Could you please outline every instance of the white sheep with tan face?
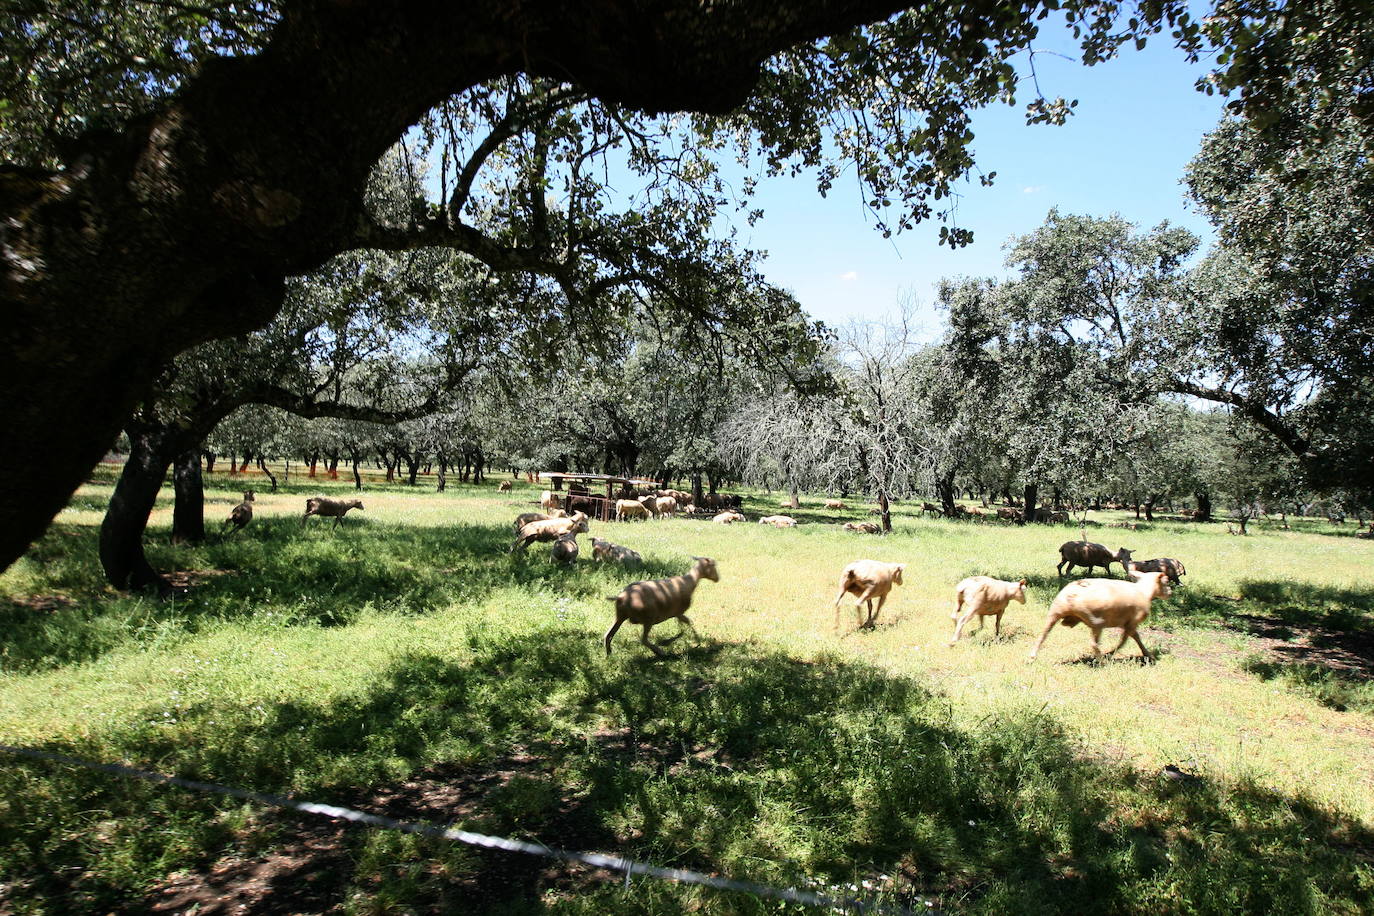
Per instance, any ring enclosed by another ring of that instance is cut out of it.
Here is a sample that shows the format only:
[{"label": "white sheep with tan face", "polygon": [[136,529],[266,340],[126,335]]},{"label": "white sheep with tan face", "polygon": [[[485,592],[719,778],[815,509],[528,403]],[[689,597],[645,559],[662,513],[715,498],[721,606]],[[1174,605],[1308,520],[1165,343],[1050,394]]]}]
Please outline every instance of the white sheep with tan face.
[{"label": "white sheep with tan face", "polygon": [[1102,657],[1099,645],[1101,632],[1105,627],[1121,627],[1121,639],[1108,655],[1118,651],[1128,638],[1133,638],[1140,648],[1143,657],[1150,657],[1138,634],[1138,626],[1147,618],[1153,601],[1169,597],[1171,592],[1165,572],[1140,572],[1134,582],[1112,579],[1082,579],[1070,583],[1061,590],[1052,603],[1046,624],[1027,661],[1034,661],[1049,632],[1056,623],[1071,627],[1082,621],[1092,629],[1094,657]]},{"label": "white sheep with tan face", "polygon": [[690,607],[697,584],[703,578],[718,582],[719,576],[714,559],[699,556],[688,573],[676,577],[636,582],[628,586],[618,595],[610,599],[615,602],[615,620],[605,635],[603,640],[607,656],[611,654],[612,638],[625,621],[642,626],[641,642],[660,657],[666,653],[649,640],[649,631],[657,624],[675,617],[679,620],[679,633],[659,644],[667,644],[677,639],[688,629],[694,629],[685,612]]},{"label": "white sheep with tan face", "polygon": [[1014,600],[1024,605],[1027,579],[1012,582],[981,575],[964,578],[956,585],[956,609],[950,616],[957,622],[949,645],[954,645],[958,640],[965,625],[974,616],[980,617],[980,630],[984,623],[983,617],[995,616],[995,633],[1000,636],[1000,621],[1009,603]]},{"label": "white sheep with tan face", "polygon": [[[902,584],[902,575],[906,564],[897,564],[871,560],[862,560],[849,564],[843,571],[838,594],[835,600],[835,630],[840,626],[840,602],[847,593],[856,595],[856,620],[862,618],[863,612],[862,607],[866,602],[868,610],[867,619],[858,624],[860,628],[872,628],[893,586]],[[877,608],[872,607],[874,597],[878,600]]]}]

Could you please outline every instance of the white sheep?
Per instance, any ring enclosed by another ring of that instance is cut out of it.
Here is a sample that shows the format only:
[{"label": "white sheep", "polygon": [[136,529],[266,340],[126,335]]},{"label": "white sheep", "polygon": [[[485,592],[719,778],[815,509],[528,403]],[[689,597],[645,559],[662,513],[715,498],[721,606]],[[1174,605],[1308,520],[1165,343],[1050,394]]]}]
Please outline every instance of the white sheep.
[{"label": "white sheep", "polygon": [[339,526],[346,513],[352,509],[364,510],[363,502],[359,499],[344,500],[325,497],[314,497],[307,499],[305,512],[302,519],[302,526],[312,514],[322,517],[333,517],[335,521],[335,528]]},{"label": "white sheep", "polygon": [[985,622],[983,617],[995,614],[995,634],[1000,636],[1000,621],[1010,601],[1015,600],[1024,605],[1027,579],[1011,582],[980,575],[964,578],[956,585],[956,607],[950,618],[957,621],[950,645],[954,645],[958,640],[965,625],[975,615],[980,617],[980,630]]},{"label": "white sheep", "polygon": [[555,518],[533,521],[520,528],[515,542],[512,547],[512,551],[526,549],[530,543],[555,541],[570,533],[588,532],[587,516],[580,512],[566,518]]},{"label": "white sheep", "polygon": [[576,540],[576,530],[558,537],[554,542],[550,554],[551,561],[559,564],[570,565],[576,561],[579,553],[579,547]]},{"label": "white sheep", "polygon": [[513,527],[514,531],[518,533],[520,529],[531,522],[566,517],[566,511],[557,509],[548,514],[537,512],[529,512],[518,515],[514,521]]},{"label": "white sheep", "polygon": [[593,558],[598,561],[607,562],[615,562],[627,567],[642,566],[642,558],[640,554],[631,549],[593,536],[592,540],[593,550]]},{"label": "white sheep", "polygon": [[1140,648],[1143,657],[1150,657],[1138,634],[1138,627],[1148,616],[1153,600],[1170,597],[1171,590],[1166,580],[1168,574],[1161,572],[1139,573],[1135,582],[1112,579],[1084,579],[1071,582],[1062,589],[1052,602],[1046,624],[1027,661],[1034,661],[1049,632],[1056,623],[1071,627],[1081,621],[1092,629],[1094,658],[1100,658],[1102,654],[1099,644],[1102,628],[1121,627],[1121,639],[1108,655],[1118,651],[1128,638],[1133,638]]},{"label": "white sheep", "polygon": [[773,526],[779,528],[787,528],[796,526],[797,522],[794,518],[784,515],[774,515],[763,517],[759,519],[759,523]]},{"label": "white sheep", "polygon": [[[868,619],[860,624],[860,628],[873,628],[876,618],[893,586],[902,584],[902,575],[906,564],[895,564],[871,560],[860,560],[850,564],[843,571],[838,595],[835,601],[835,629],[838,630],[840,623],[840,603],[846,593],[857,595],[856,607],[857,619],[862,617],[862,606],[866,601],[868,610]],[[877,610],[872,607],[875,596],[878,600]]]},{"label": "white sheep", "polygon": [[611,654],[612,639],[622,624],[627,621],[642,626],[641,642],[660,657],[666,654],[649,640],[649,632],[654,625],[675,617],[679,620],[679,633],[671,638],[659,642],[662,646],[677,640],[688,628],[695,630],[685,613],[690,606],[696,586],[702,578],[720,582],[715,560],[698,556],[692,569],[686,574],[674,577],[633,583],[625,588],[619,595],[609,599],[615,602],[615,620],[605,635],[603,641],[607,657]]},{"label": "white sheep", "polygon": [[616,501],[616,521],[623,521],[629,518],[641,518],[646,519],[651,516],[650,510],[639,501],[630,499],[621,499]]},{"label": "white sheep", "polygon": [[542,509],[545,513],[549,513],[553,510],[560,509],[562,505],[562,500],[559,495],[548,490],[544,490],[541,494],[540,504]]},{"label": "white sheep", "polygon": [[677,499],[671,496],[660,496],[655,499],[654,513],[656,517],[673,516],[678,510],[678,503]]},{"label": "white sheep", "polygon": [[712,522],[718,524],[730,524],[746,521],[745,516],[739,512],[731,511],[725,511],[718,514],[712,518]]},{"label": "white sheep", "polygon": [[843,510],[849,508],[842,500],[834,499],[824,501],[824,508],[830,510]]}]

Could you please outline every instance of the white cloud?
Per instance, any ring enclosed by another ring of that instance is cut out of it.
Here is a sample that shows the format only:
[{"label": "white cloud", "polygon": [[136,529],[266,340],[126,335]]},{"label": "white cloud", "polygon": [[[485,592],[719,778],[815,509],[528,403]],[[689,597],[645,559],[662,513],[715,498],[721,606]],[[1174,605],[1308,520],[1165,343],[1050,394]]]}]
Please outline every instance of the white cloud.
[{"label": "white cloud", "polygon": [[851,270],[838,276],[840,280],[851,281],[857,280],[858,276],[857,271]]},{"label": "white cloud", "polygon": [[1043,190],[1043,186],[1037,186],[1027,186],[1023,188],[1023,194],[1029,194],[1037,193],[1042,190]]}]

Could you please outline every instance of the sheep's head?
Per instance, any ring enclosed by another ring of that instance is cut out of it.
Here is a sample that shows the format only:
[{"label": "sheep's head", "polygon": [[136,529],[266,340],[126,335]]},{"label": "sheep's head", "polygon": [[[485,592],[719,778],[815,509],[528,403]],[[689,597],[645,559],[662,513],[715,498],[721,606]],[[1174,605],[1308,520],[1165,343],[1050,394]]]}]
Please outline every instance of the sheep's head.
[{"label": "sheep's head", "polygon": [[1151,599],[1167,598],[1171,595],[1172,591],[1167,579],[1167,573],[1162,572],[1140,573],[1138,579],[1151,593]]},{"label": "sheep's head", "polygon": [[359,499],[355,499],[351,501],[352,507],[360,510],[364,510],[363,502]]},{"label": "sheep's head", "polygon": [[1124,547],[1120,547],[1115,557],[1121,564],[1125,570],[1130,570],[1132,563],[1132,552]]},{"label": "sheep's head", "polygon": [[1016,600],[1020,603],[1025,604],[1026,599],[1025,590],[1029,579],[1023,578],[1018,581],[1016,590],[1012,596],[1012,600]]},{"label": "sheep's head", "polygon": [[243,493],[243,502],[251,502],[255,501],[255,491],[251,490],[248,490]]},{"label": "sheep's head", "polygon": [[896,564],[893,574],[893,583],[899,585],[903,584],[903,571],[906,564]]},{"label": "sheep's head", "polygon": [[696,557],[695,569],[700,577],[709,579],[715,582],[719,582],[719,577],[717,567],[715,562],[712,558],[706,557]]}]

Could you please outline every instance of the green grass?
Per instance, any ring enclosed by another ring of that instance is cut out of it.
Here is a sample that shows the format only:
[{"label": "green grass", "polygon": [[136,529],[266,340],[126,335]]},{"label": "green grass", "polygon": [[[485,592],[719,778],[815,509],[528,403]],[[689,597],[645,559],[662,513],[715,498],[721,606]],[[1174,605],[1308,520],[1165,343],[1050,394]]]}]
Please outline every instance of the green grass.
[{"label": "green grass", "polygon": [[[654,576],[685,571],[693,554],[716,557],[722,582],[702,584],[692,616],[703,639],[674,644],[672,659],[657,662],[624,630],[607,660],[600,646],[611,595],[633,577],[583,561],[570,571],[553,567],[541,546],[511,557],[509,522],[538,492],[457,486],[444,495],[373,483],[339,532],[298,520],[305,495],[343,485],[295,483],[280,495],[260,494],[255,523],[244,535],[190,549],[166,546],[167,503],[155,515],[149,554],[162,569],[220,570],[174,602],[116,595],[100,584],[92,530],[109,486],[85,487],[51,533],[0,580],[6,638],[0,682],[0,740],[235,785],[784,885],[867,889],[885,902],[927,901],[952,912],[1365,912],[1374,896],[1374,756],[1368,691],[1372,545],[1314,529],[1229,537],[1222,527],[1162,522],[1134,531],[1090,529],[1093,540],[1186,560],[1189,583],[1157,608],[1143,636],[1160,661],[1090,664],[1083,628],[1053,632],[1036,666],[1023,660],[1056,587],[1057,546],[1078,530],[922,520],[903,508],[890,538],[846,534],[830,524],[861,514],[802,509],[794,531],[694,521],[593,525],[593,533],[639,549]],[[227,887],[267,860],[277,878],[260,905],[274,911],[538,913],[791,912],[795,907],[641,879],[625,887],[578,869],[373,830],[342,828],[240,803],[38,762],[6,760],[0,774],[0,911],[23,913],[139,911],[193,889],[213,869]],[[1028,607],[1011,606],[999,640],[987,629],[948,647],[953,582],[975,572],[1032,579]],[[910,564],[874,632],[856,633],[848,606],[837,635],[831,607],[840,568],[861,555]],[[237,499],[238,482],[213,477],[206,517],[215,523]],[[1162,763],[1177,763],[1200,778],[1179,783],[1159,778]],[[755,497],[751,516],[776,502]],[[1344,675],[1321,665],[1339,656]]]}]

